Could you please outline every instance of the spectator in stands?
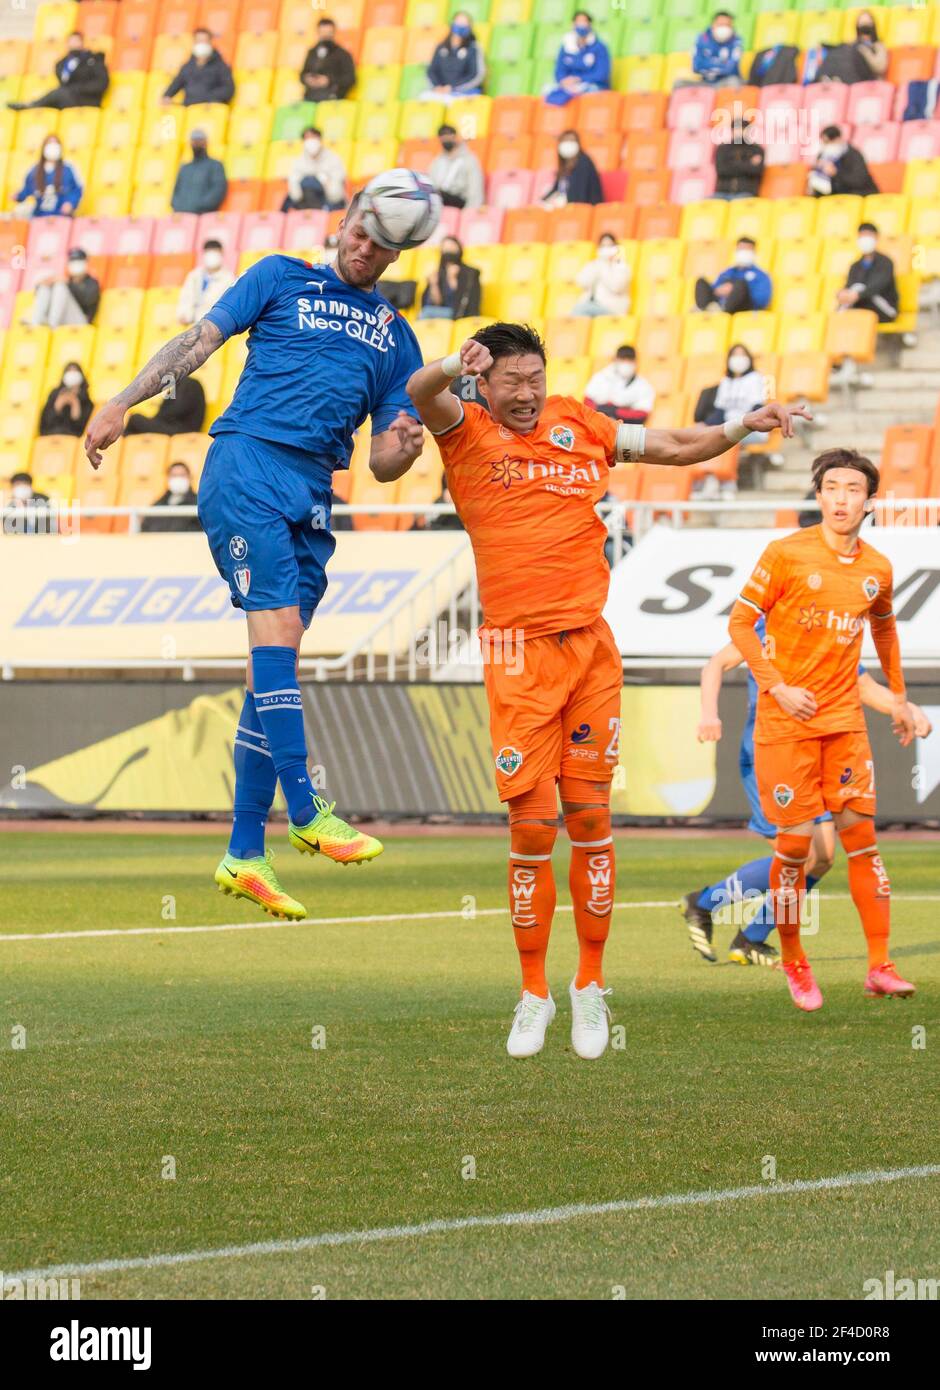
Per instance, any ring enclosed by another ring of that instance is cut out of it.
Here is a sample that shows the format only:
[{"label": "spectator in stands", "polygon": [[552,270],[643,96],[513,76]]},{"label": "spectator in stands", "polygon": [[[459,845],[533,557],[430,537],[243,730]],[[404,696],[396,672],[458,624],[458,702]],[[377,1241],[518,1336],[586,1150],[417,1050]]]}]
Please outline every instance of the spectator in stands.
[{"label": "spectator in stands", "polygon": [[324,146],[321,130],[311,126],[303,131],[301,152],[288,174],[288,193],[282,205],[282,212],[294,209],[324,209],[337,210],[346,207],[346,168],[338,154]]},{"label": "spectator in stands", "polygon": [[17,110],[40,107],[58,109],[81,107],[100,107],[109,85],[109,75],[104,55],[86,49],[82,33],[75,31],[68,36],[66,43],[67,51],[65,56],[57,62],[55,70],[59,86],[29,103],[15,102],[6,103],[10,109]]},{"label": "spectator in stands", "polygon": [[[41,506],[48,506],[50,499],[48,495],[34,490],[33,485],[33,476],[27,471],[20,471],[12,475],[9,480],[11,495],[9,505],[14,507]],[[6,529],[6,518],[4,529]]]},{"label": "spectator in stands", "polygon": [[192,485],[192,477],[188,464],[177,461],[170,464],[167,471],[167,489],[152,505],[167,509],[167,515],[158,517],[150,516],[143,518],[140,528],[142,532],[185,532],[198,531],[202,528],[197,516],[172,516],[173,507],[197,506],[197,494]]},{"label": "spectator in stands", "polygon": [[177,381],[172,391],[163,393],[159,408],[153,417],[138,413],[130,414],[124,429],[125,435],[154,433],[172,435],[201,432],[206,410],[206,402],[203,387],[197,379],[187,376]]},{"label": "spectator in stands", "polygon": [[94,320],[100,300],[100,286],[98,280],[89,273],[86,253],[81,248],[75,247],[68,252],[65,281],[52,274],[37,281],[35,287],[35,300],[30,323],[50,327],[87,325]]},{"label": "spectator in stands", "polygon": [[813,168],[809,171],[807,192],[816,197],[840,194],[852,194],[866,196],[879,192],[861,152],[847,142],[839,127],[833,125],[822,131],[822,142]]},{"label": "spectator in stands", "polygon": [[878,230],[874,224],[865,221],[858,228],[858,244],[859,257],[849,269],[845,287],[837,292],[837,310],[854,308],[874,310],[880,323],[893,322],[898,316],[899,298],[892,258],[877,250]]},{"label": "spectator in stands", "polygon": [[201,263],[188,273],[181,288],[177,311],[178,322],[188,326],[200,320],[230,285],[234,283],[235,278],[224,264],[222,243],[216,239],[208,239],[203,243]]},{"label": "spectator in stands", "polygon": [[717,199],[730,200],[755,197],[759,195],[765,160],[764,148],[758,143],[752,122],[742,117],[733,118],[731,140],[715,146],[716,188],[713,197]]},{"label": "spectator in stands", "polygon": [[885,44],[879,40],[875,19],[870,11],[862,11],[856,18],[856,37],[853,42],[823,47],[822,52],[811,50],[807,57],[808,72],[804,71],[803,83],[815,81],[837,81],[850,84],[883,78],[889,65],[889,55]]},{"label": "spectator in stands", "polygon": [[333,490],[331,494],[331,511],[330,530],[334,533],[338,531],[350,531],[354,528],[352,518],[349,514],[337,515],[334,508],[338,505],[345,505],[345,500]]},{"label": "spectator in stands", "polygon": [[617,349],[614,360],[591,377],[585,391],[585,404],[615,419],[630,423],[644,424],[652,410],[655,402],[655,391],[651,383],[637,374],[636,353],[632,346],[624,345]]},{"label": "spectator in stands", "polygon": [[582,10],[574,15],[572,31],[565,35],[557,57],[553,83],[544,88],[545,100],[551,104],[565,105],[580,94],[610,90],[611,62],[609,49],[594,31],[592,17]]},{"label": "spectator in stands", "polygon": [[[427,514],[417,518],[416,525],[424,529],[435,530],[463,531],[464,527],[458,515],[455,513]],[[453,498],[445,482],[441,491],[435,500],[435,504],[453,504]]]},{"label": "spectator in stands", "polygon": [[[714,387],[706,388],[701,392],[694,414],[695,423],[724,424],[730,416],[745,414],[763,404],[765,397],[765,379],[757,369],[749,351],[742,343],[735,343],[729,350],[724,378]],[[743,440],[745,444],[759,441],[765,437],[754,431]]]},{"label": "spectator in stands", "polygon": [[677,86],[706,84],[714,87],[743,85],[739,67],[743,46],[742,40],[735,30],[733,16],[727,12],[717,12],[713,17],[710,27],[697,36],[691,67],[696,78],[680,80]]},{"label": "spectator in stands", "polygon": [[218,210],[227,193],[227,179],[222,162],[208,156],[206,131],[197,127],[190,134],[192,160],[180,166],[175,183],[171,200],[172,211],[201,214]]},{"label": "spectator in stands", "polygon": [[421,318],[436,318],[455,319],[479,316],[481,306],[481,271],[463,262],[463,246],[455,236],[447,236],[442,240],[439,265],[436,272],[430,277],[422,299]]},{"label": "spectator in stands", "polygon": [[612,233],[603,233],[599,238],[596,257],[581,269],[576,276],[577,285],[586,293],[571,309],[572,315],[579,316],[626,315],[630,308],[629,288],[631,273],[616,239]]},{"label": "spectator in stands", "polygon": [[600,177],[592,160],[582,149],[577,131],[569,130],[560,135],[558,145],[558,166],[555,181],[542,199],[542,205],[549,208],[558,207],[576,203],[596,205],[604,201]]},{"label": "spectator in stands", "polygon": [[232,102],[235,90],[232,70],[220,53],[214,48],[210,31],[204,28],[195,30],[191,57],[184,63],[163,94],[162,103],[167,105],[182,90],[184,106],[209,103],[228,104]]},{"label": "spectator in stands", "polygon": [[473,30],[472,16],[459,10],[453,17],[448,35],[438,46],[427,69],[429,88],[422,95],[423,99],[445,102],[481,93],[485,74],[485,63],[481,47]]},{"label": "spectator in stands", "polygon": [[32,199],[32,206],[24,206],[18,215],[25,217],[60,216],[73,216],[83,192],[74,167],[63,160],[61,143],[57,135],[50,135],[43,141],[40,160],[28,172],[22,187],[13,200],[18,204],[27,204]]},{"label": "spectator in stands", "polygon": [[477,208],[485,202],[484,176],[479,160],[462,139],[454,126],[446,123],[440,126],[437,132],[442,152],[434,158],[428,170],[428,177],[441,196],[444,205],[460,208]]},{"label": "spectator in stands", "polygon": [[731,314],[748,310],[762,310],[769,307],[772,296],[772,282],[769,274],[756,265],[756,243],[752,238],[744,236],[737,239],[733,265],[722,271],[713,284],[702,276],[697,280],[695,288],[696,307],[700,310],[715,308]]},{"label": "spectator in stands", "polygon": [[303,100],[313,102],[344,99],[355,84],[356,76],[355,65],[352,55],[335,41],[336,27],[332,18],[324,17],[317,22],[317,42],[308,52],[300,75],[303,91]]},{"label": "spectator in stands", "polygon": [[86,377],[80,365],[74,361],[65,365],[59,385],[51,390],[47,398],[40,417],[39,432],[40,436],[61,435],[82,436],[94,408],[89,393]]}]

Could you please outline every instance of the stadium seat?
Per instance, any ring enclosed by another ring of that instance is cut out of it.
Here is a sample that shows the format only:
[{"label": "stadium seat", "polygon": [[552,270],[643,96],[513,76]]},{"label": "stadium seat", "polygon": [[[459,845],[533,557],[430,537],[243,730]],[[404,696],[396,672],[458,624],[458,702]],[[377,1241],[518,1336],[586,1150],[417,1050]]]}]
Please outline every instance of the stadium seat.
[{"label": "stadium seat", "polygon": [[623,162],[628,171],[647,172],[661,170],[665,167],[669,138],[669,133],[665,129],[656,131],[632,133],[627,137],[624,152]]},{"label": "stadium seat", "polygon": [[479,208],[462,209],[458,225],[458,235],[464,246],[471,246],[500,243],[502,235],[504,213],[502,209],[484,206]]},{"label": "stadium seat", "polygon": [[545,208],[529,205],[523,206],[511,206],[505,211],[503,225],[503,241],[507,243],[535,243],[544,242],[548,240],[549,213]]},{"label": "stadium seat", "polygon": [[713,163],[692,168],[677,169],[673,173],[669,185],[669,200],[678,206],[691,202],[701,201],[714,193],[716,182],[716,171]]},{"label": "stadium seat", "polygon": [[487,201],[495,207],[503,209],[517,209],[530,205],[533,176],[531,172],[526,170],[507,170],[490,176],[487,181]]},{"label": "stadium seat", "polygon": [[863,220],[873,222],[883,236],[897,236],[906,232],[909,215],[909,199],[903,194],[882,193],[868,196],[863,201]]},{"label": "stadium seat", "polygon": [[908,333],[916,330],[917,322],[920,276],[917,272],[900,273],[896,276],[899,295],[899,312],[897,318],[891,323],[880,324],[878,331],[887,335]]},{"label": "stadium seat", "polygon": [[695,241],[714,242],[724,238],[728,204],[721,200],[704,200],[686,204],[682,209],[680,221],[680,236],[685,242]]},{"label": "stadium seat", "polygon": [[831,360],[839,360],[848,355],[857,361],[870,362],[875,356],[878,322],[875,313],[869,310],[850,309],[831,313],[828,318],[824,347]]},{"label": "stadium seat", "polygon": [[917,159],[908,162],[904,190],[913,199],[933,199],[940,204],[940,159],[928,160]]},{"label": "stadium seat", "polygon": [[589,136],[604,136],[622,129],[621,125],[624,99],[622,93],[609,91],[588,94],[581,97],[578,102],[577,119],[577,128],[583,143]]},{"label": "stadium seat", "polygon": [[534,114],[534,98],[527,96],[509,96],[495,97],[492,101],[490,109],[490,136],[503,136],[530,133]]},{"label": "stadium seat", "polygon": [[593,207],[591,229],[589,239],[596,242],[604,232],[609,231],[620,241],[633,237],[637,211],[633,204],[620,202],[605,202]]},{"label": "stadium seat", "polygon": [[621,128],[627,135],[660,131],[665,127],[668,98],[664,92],[654,91],[652,92],[630,92],[624,95],[621,113]]},{"label": "stadium seat", "polygon": [[[804,315],[788,313],[784,306],[784,311],[778,315],[778,327],[776,343],[776,351],[783,356],[817,352],[823,349],[826,336],[829,314],[822,312]],[[844,319],[845,313],[832,316]]]},{"label": "stadium seat", "polygon": [[672,178],[669,169],[646,172],[631,172],[629,179],[628,190],[629,200],[638,208],[668,202]]},{"label": "stadium seat", "polygon": [[[764,310],[740,312],[730,316],[731,324],[729,335],[729,343],[741,342],[745,344],[753,356],[764,355],[774,352],[780,318],[777,313]],[[730,317],[727,315],[713,315],[709,317]]]},{"label": "stadium seat", "polygon": [[897,157],[904,165],[914,160],[940,160],[940,121],[934,120],[902,121]]},{"label": "stadium seat", "polygon": [[862,125],[857,128],[853,137],[853,144],[862,154],[869,165],[876,165],[891,162],[896,158],[899,144],[901,130],[900,123],[887,122],[879,125]]},{"label": "stadium seat", "polygon": [[882,164],[870,164],[869,170],[877,186],[882,193],[899,193],[904,190],[905,164],[898,160]]},{"label": "stadium seat", "polygon": [[723,350],[686,356],[678,364],[678,386],[690,402],[693,412],[702,391],[715,387],[726,373],[726,352]]},{"label": "stadium seat", "polygon": [[933,439],[933,430],[931,425],[899,425],[889,427],[885,432],[880,464],[881,477],[878,492],[879,497],[892,496],[907,498],[925,497],[929,495],[931,450]]},{"label": "stadium seat", "polygon": [[777,382],[778,398],[784,402],[801,399],[813,401],[825,401],[828,397],[829,359],[825,352],[802,351],[781,356]]},{"label": "stadium seat", "polygon": [[638,241],[678,239],[681,213],[681,209],[674,201],[641,207],[637,209],[634,235]]},{"label": "stadium seat", "polygon": [[713,282],[721,272],[731,264],[733,253],[733,244],[726,239],[718,239],[713,241],[699,240],[684,241],[682,272],[687,286],[689,297],[687,308],[691,308],[694,301],[692,293],[695,281],[701,276]]},{"label": "stadium seat", "polygon": [[936,51],[933,47],[925,46],[911,45],[892,47],[889,52],[889,62],[886,78],[895,88],[900,88],[911,81],[920,80],[929,80],[933,75]]},{"label": "stadium seat", "polygon": [[[677,468],[661,465],[644,465],[641,471],[638,500],[646,502],[665,504],[685,501],[690,497],[692,486],[692,470],[688,468]],[[673,420],[676,416],[675,402],[666,403],[661,397],[656,406]]]},{"label": "stadium seat", "polygon": [[544,340],[549,358],[570,359],[591,357],[590,345],[592,324],[603,322],[600,318],[594,320],[567,316],[547,319],[545,327]]},{"label": "stadium seat", "polygon": [[866,125],[877,125],[890,121],[895,89],[888,81],[874,81],[853,84],[849,85],[849,93],[845,116],[846,121],[853,126]]},{"label": "stadium seat", "polygon": [[826,82],[808,85],[803,91],[802,109],[806,114],[806,122],[813,121],[815,129],[821,130],[831,125],[838,125],[844,121],[850,88],[846,84],[839,82]]},{"label": "stadium seat", "polygon": [[729,204],[728,217],[725,234],[729,239],[736,240],[743,236],[749,236],[757,242],[759,248],[770,239],[775,211],[774,205],[760,197],[733,201]]},{"label": "stadium seat", "polygon": [[683,321],[680,315],[674,314],[657,318],[650,317],[639,320],[635,335],[635,346],[640,361],[657,358],[675,361],[679,358]]},{"label": "stadium seat", "polygon": [[132,486],[146,485],[153,501],[165,491],[165,475],[170,447],[170,435],[157,433],[124,436],[119,442],[118,457],[113,461],[121,477],[121,492]]},{"label": "stadium seat", "polygon": [[834,195],[817,200],[816,236],[826,241],[855,238],[858,226],[862,218],[864,200],[856,195]]},{"label": "stadium seat", "polygon": [[683,356],[700,356],[723,353],[727,350],[732,316],[722,313],[713,314],[690,314],[684,319],[681,342],[681,351]]},{"label": "stadium seat", "polygon": [[591,361],[587,356],[568,358],[551,356],[547,366],[547,387],[549,395],[572,396],[583,401],[586,385],[591,375]]},{"label": "stadium seat", "polygon": [[39,436],[33,441],[30,458],[30,470],[33,475],[35,490],[63,502],[69,502],[73,494],[77,454],[81,446],[79,438],[68,435]]},{"label": "stadium seat", "polygon": [[666,120],[668,129],[710,134],[710,120],[715,102],[715,89],[706,87],[689,87],[675,90],[669,98]]}]

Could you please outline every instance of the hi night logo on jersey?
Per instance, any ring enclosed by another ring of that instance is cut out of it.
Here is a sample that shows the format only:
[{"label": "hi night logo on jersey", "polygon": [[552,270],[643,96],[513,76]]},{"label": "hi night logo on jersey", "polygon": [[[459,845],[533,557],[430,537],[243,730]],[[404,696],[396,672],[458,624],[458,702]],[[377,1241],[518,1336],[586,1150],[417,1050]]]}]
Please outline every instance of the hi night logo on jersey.
[{"label": "hi night logo on jersey", "polygon": [[491,460],[490,465],[492,472],[490,482],[502,485],[503,489],[509,489],[514,481],[546,482],[550,491],[552,483],[560,483],[568,487],[595,484],[601,481],[601,474],[597,464],[593,461],[585,465],[580,465],[573,462],[546,462],[530,459],[513,458],[507,453],[499,460]]}]

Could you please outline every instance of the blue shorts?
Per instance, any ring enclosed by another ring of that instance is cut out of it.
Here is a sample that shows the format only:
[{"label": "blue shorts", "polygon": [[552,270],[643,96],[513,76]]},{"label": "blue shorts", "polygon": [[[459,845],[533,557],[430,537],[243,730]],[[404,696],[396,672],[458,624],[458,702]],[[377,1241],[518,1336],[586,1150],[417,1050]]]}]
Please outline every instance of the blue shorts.
[{"label": "blue shorts", "polygon": [[304,462],[309,456],[282,444],[259,440],[243,434],[223,434],[212,440],[198,487],[198,512],[218,571],[229,584],[233,605],[244,610],[265,610],[298,606],[306,628],[327,586],[326,566],[336,546],[331,530],[332,471],[318,471]]},{"label": "blue shorts", "polygon": [[[768,821],[762,811],[754,766],[753,743],[743,740],[739,752],[739,769],[742,781],[752,812],[747,828],[751,831],[769,839],[775,839],[778,829]],[[826,812],[814,819],[814,824],[832,820],[831,813]]]}]

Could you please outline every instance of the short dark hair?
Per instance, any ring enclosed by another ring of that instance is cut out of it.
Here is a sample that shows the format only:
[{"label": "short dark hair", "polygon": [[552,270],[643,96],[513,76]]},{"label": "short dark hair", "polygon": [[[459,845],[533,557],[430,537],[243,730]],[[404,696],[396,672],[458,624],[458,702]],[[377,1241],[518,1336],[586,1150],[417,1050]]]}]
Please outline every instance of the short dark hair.
[{"label": "short dark hair", "polygon": [[713,24],[720,18],[726,18],[730,20],[734,23],[734,15],[728,11],[717,11],[712,17],[711,24]]},{"label": "short dark hair", "polygon": [[825,140],[836,140],[842,138],[842,132],[839,126],[832,125],[822,130],[822,138]]},{"label": "short dark hair", "polygon": [[167,466],[167,473],[174,468],[184,468],[191,479],[191,470],[190,466],[186,461],[177,459],[169,462]]},{"label": "short dark hair", "polygon": [[[473,336],[474,340],[480,343],[490,351],[494,364],[504,358],[532,354],[537,355],[545,363],[546,353],[544,344],[537,331],[529,325],[497,322],[478,330]],[[483,373],[484,379],[488,373]]]},{"label": "short dark hair", "polygon": [[211,30],[207,26],[203,25],[204,26],[198,26],[193,30],[194,37],[199,34],[207,34],[211,41],[213,37]]},{"label": "short dark hair", "polygon": [[878,228],[872,222],[864,222],[858,225],[858,233],[865,232],[865,231],[874,233],[877,237],[878,233]]},{"label": "short dark hair", "polygon": [[456,127],[447,123],[440,125],[437,131],[438,138],[439,137],[446,134],[456,135],[458,133]]},{"label": "short dark hair", "polygon": [[83,32],[76,29],[70,32],[67,38],[77,37],[83,41]]},{"label": "short dark hair", "polygon": [[878,467],[868,458],[862,455],[856,449],[842,448],[832,448],[818,455],[812,466],[812,478],[814,490],[818,495],[826,472],[839,468],[847,468],[856,469],[864,475],[867,481],[868,497],[872,497],[877,491],[880,481],[880,473]]},{"label": "short dark hair", "polygon": [[581,17],[586,18],[589,23],[593,25],[593,18],[591,14],[585,10],[575,11],[573,17],[573,21]]},{"label": "short dark hair", "polygon": [[203,243],[202,250],[216,249],[220,251],[224,250],[222,242],[215,238],[210,238]]},{"label": "short dark hair", "polygon": [[322,133],[320,129],[312,125],[311,125],[304,128],[301,134],[301,138],[305,138],[307,135],[312,134],[322,138]]},{"label": "short dark hair", "polygon": [[10,476],[9,483],[12,485],[23,482],[32,485],[33,477],[28,471],[19,471]]},{"label": "short dark hair", "polygon": [[318,21],[318,28],[326,24],[330,25],[335,28],[336,26],[335,20],[331,17],[327,16],[321,16]]},{"label": "short dark hair", "polygon": [[616,351],[615,355],[617,359],[635,361],[636,359],[636,350],[630,345],[621,345]]},{"label": "short dark hair", "polygon": [[737,238],[736,245],[746,244],[756,248],[756,243],[755,239],[743,234]]}]

